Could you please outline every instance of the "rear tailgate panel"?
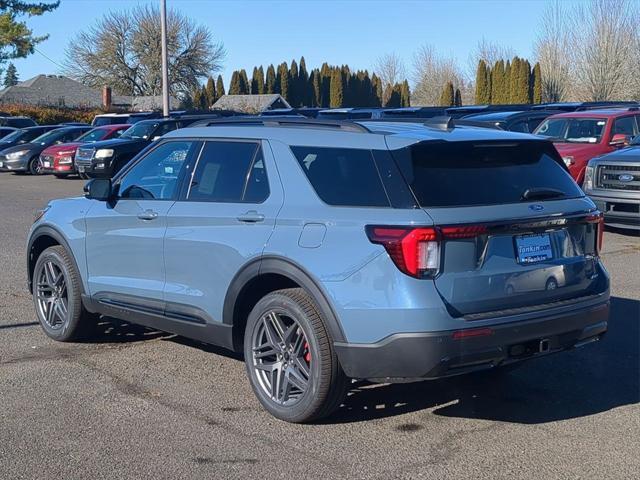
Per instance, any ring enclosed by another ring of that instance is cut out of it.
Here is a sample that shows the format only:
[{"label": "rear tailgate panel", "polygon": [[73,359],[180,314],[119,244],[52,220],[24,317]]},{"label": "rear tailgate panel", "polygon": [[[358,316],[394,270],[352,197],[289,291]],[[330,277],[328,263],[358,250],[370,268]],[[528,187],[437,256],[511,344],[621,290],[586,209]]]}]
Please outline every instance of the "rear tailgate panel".
[{"label": "rear tailgate panel", "polygon": [[[427,209],[436,225],[471,224],[486,224],[487,233],[474,238],[458,239],[446,239],[443,244],[441,270],[435,280],[436,288],[453,316],[458,317],[554,303],[602,293],[606,288],[606,281],[601,273],[595,247],[597,240],[597,224],[587,220],[595,211],[593,203],[587,198],[497,206],[486,206]],[[534,234],[545,236],[551,247],[551,258],[527,264],[518,261],[518,243],[516,238]]]}]

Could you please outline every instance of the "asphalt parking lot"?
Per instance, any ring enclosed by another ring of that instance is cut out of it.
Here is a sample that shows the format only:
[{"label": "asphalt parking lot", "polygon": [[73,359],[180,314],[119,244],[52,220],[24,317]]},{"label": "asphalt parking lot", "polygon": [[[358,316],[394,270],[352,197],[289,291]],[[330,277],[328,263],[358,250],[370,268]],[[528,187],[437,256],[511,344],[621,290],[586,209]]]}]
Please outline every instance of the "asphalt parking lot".
[{"label": "asphalt parking lot", "polygon": [[574,351],[532,361],[498,381],[485,378],[463,378],[392,386],[357,383],[337,414],[318,425],[292,425],[276,420],[260,408],[251,391],[240,359],[215,348],[108,319],[103,322],[103,333],[94,343],[64,344],[49,341],[38,326],[26,285],[24,246],[33,212],[52,198],[81,194],[82,180],[0,174],[0,478],[120,479],[133,478],[326,478],[554,478],[640,479],[640,237],[616,232],[606,232],[604,261],[612,276],[612,313],[609,332],[603,341]]}]

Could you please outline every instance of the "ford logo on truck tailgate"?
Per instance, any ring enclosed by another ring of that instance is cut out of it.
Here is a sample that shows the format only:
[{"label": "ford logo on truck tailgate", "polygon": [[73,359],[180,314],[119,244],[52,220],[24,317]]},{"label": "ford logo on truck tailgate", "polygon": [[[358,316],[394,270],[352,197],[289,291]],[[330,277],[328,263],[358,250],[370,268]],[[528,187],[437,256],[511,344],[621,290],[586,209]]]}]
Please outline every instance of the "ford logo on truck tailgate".
[{"label": "ford logo on truck tailgate", "polygon": [[529,209],[533,210],[534,211],[542,211],[544,208],[544,206],[539,204],[532,204],[534,205],[529,205]]},{"label": "ford logo on truck tailgate", "polygon": [[622,182],[628,182],[633,181],[634,177],[633,175],[629,174],[622,174],[618,176],[618,180]]}]

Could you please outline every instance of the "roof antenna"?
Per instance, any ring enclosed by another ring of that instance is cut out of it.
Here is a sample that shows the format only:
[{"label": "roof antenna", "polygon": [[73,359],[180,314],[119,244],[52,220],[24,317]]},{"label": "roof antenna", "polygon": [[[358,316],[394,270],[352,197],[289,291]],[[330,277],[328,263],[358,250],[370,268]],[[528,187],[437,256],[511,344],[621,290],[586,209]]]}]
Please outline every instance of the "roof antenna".
[{"label": "roof antenna", "polygon": [[450,116],[437,116],[426,119],[424,124],[425,126],[441,130],[450,130],[455,129],[454,118]]}]

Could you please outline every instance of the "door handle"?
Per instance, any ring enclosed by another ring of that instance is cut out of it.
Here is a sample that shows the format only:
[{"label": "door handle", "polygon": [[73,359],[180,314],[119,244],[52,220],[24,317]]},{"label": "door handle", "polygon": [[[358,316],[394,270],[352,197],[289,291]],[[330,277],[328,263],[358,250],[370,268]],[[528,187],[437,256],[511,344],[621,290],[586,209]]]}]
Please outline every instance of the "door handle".
[{"label": "door handle", "polygon": [[237,218],[240,222],[249,223],[255,223],[264,221],[265,217],[263,214],[261,214],[254,210],[250,210],[238,216]]},{"label": "door handle", "polygon": [[152,220],[158,217],[158,213],[152,210],[148,209],[143,212],[140,213],[136,216],[140,219],[145,220]]}]

